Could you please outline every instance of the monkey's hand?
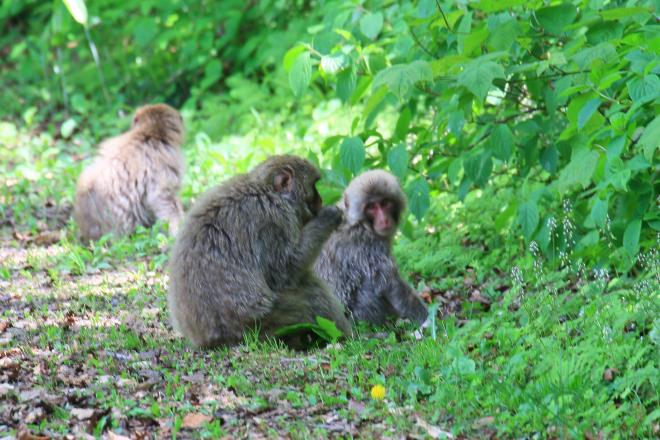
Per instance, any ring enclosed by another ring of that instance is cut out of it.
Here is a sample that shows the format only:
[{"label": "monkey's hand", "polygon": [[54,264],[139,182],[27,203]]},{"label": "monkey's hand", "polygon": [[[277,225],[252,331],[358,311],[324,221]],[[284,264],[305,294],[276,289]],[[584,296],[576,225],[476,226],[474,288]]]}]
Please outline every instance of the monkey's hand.
[{"label": "monkey's hand", "polygon": [[334,205],[330,205],[322,208],[317,217],[318,221],[322,224],[327,225],[330,229],[334,230],[340,225],[343,219],[343,213],[341,209]]}]

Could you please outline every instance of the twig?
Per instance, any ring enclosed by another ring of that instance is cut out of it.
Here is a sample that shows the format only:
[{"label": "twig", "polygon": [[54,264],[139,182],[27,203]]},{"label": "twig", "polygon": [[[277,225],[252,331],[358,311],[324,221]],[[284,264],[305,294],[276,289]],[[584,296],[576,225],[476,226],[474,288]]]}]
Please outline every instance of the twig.
[{"label": "twig", "polygon": [[417,37],[412,27],[410,27],[410,32],[416,44],[428,55],[433,58],[437,57],[432,53],[423,45],[422,44]]},{"label": "twig", "polygon": [[453,30],[449,24],[444,12],[440,4],[439,0],[436,0],[436,4],[442,16],[447,28],[450,32],[453,32]]}]

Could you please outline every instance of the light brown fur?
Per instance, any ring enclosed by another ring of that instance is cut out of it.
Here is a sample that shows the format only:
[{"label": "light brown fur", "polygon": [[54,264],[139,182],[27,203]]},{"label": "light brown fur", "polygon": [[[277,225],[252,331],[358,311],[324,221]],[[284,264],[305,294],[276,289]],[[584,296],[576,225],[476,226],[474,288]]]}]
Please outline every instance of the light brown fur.
[{"label": "light brown fur", "polygon": [[100,146],[98,155],[90,165],[84,169],[78,180],[74,213],[82,241],[95,240],[108,233],[118,236],[130,234],[138,225],[149,227],[158,219],[168,220],[171,234],[176,233],[183,210],[178,196],[184,171],[184,161],[180,148],[185,134],[181,117],[176,110],[166,104],[145,105],[136,111],[130,130],[118,136],[105,140]]}]

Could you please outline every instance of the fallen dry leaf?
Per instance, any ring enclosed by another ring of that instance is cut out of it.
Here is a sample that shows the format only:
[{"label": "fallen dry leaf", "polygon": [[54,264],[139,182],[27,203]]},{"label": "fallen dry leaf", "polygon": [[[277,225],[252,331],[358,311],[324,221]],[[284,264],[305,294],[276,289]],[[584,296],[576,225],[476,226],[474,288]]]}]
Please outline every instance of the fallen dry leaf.
[{"label": "fallen dry leaf", "polygon": [[36,245],[41,246],[48,246],[59,242],[61,238],[61,234],[60,231],[45,231],[40,233],[35,237],[33,241]]},{"label": "fallen dry leaf", "polygon": [[71,410],[71,415],[75,417],[80,420],[85,420],[90,418],[94,416],[95,410],[93,409],[89,409],[75,408]]},{"label": "fallen dry leaf", "polygon": [[51,438],[47,436],[42,436],[33,434],[25,427],[20,427],[18,431],[16,436],[17,440],[48,440]]},{"label": "fallen dry leaf", "polygon": [[487,416],[479,419],[474,423],[474,427],[476,428],[480,428],[489,425],[493,424],[495,421],[495,417],[491,416]]},{"label": "fallen dry leaf", "polygon": [[607,368],[603,373],[602,377],[604,381],[609,382],[613,381],[613,380],[619,372],[619,370],[615,368]]},{"label": "fallen dry leaf", "polygon": [[130,440],[130,438],[119,434],[117,434],[112,431],[108,431],[104,437],[110,440]]},{"label": "fallen dry leaf", "polygon": [[190,429],[196,429],[200,427],[204,424],[212,420],[212,417],[201,413],[190,413],[183,417],[182,427]]},{"label": "fallen dry leaf", "polygon": [[425,430],[429,436],[435,439],[453,439],[455,438],[451,432],[446,431],[439,427],[430,424],[417,416],[416,421],[417,425]]}]

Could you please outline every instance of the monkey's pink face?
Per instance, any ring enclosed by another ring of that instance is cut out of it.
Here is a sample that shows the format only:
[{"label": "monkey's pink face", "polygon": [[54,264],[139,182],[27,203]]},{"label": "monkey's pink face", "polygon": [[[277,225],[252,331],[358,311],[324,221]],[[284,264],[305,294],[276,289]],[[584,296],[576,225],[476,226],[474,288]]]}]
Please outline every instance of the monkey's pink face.
[{"label": "monkey's pink face", "polygon": [[396,230],[397,222],[395,212],[395,203],[388,199],[371,200],[365,205],[364,212],[365,216],[370,223],[372,228],[376,234],[384,237],[388,237],[394,234]]}]

